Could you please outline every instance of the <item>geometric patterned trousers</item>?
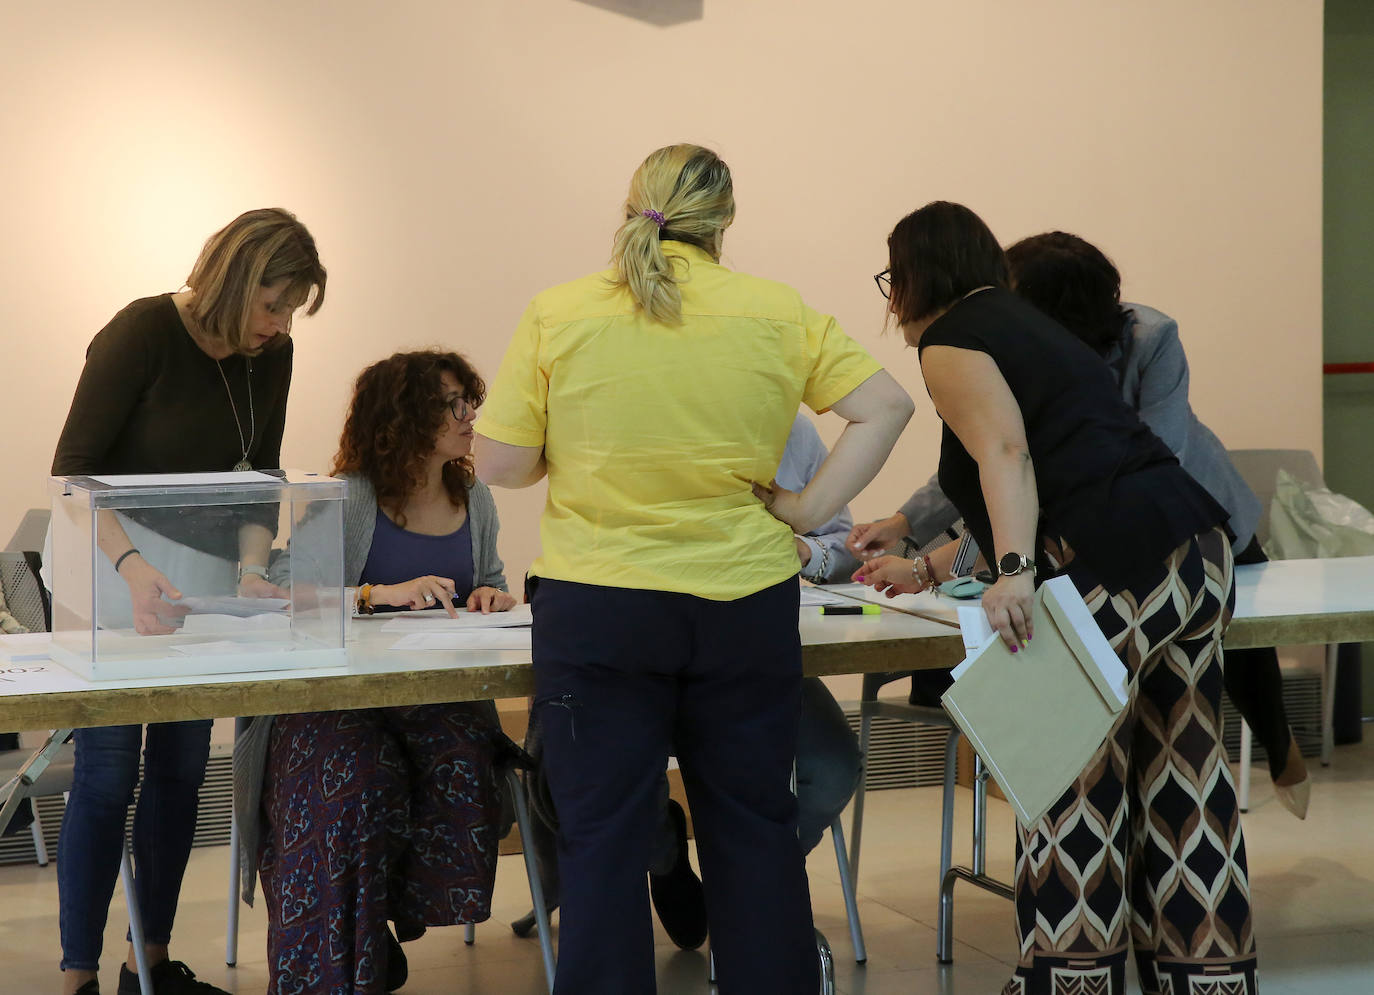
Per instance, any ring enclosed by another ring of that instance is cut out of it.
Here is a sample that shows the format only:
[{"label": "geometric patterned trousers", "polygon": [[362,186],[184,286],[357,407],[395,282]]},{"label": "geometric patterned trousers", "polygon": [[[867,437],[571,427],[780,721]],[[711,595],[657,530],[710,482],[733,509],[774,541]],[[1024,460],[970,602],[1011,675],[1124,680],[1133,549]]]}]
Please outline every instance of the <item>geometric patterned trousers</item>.
[{"label": "geometric patterned trousers", "polygon": [[1105,742],[1065,795],[1032,827],[1017,826],[1015,905],[1020,960],[1002,995],[1117,995],[1125,992],[1126,957],[1133,950],[1144,995],[1255,995],[1256,961],[1245,851],[1233,781],[1221,746],[1222,640],[1234,603],[1231,547],[1219,528],[1194,538],[1174,551],[1153,575],[1112,597],[1061,547],[1050,546],[1131,675],[1131,698]]}]

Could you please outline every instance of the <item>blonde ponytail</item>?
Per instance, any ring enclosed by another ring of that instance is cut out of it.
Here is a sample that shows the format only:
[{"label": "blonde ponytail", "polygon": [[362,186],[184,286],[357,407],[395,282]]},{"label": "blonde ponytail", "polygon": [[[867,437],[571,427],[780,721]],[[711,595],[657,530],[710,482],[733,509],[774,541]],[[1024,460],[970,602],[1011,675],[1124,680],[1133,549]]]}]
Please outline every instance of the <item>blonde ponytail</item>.
[{"label": "blonde ponytail", "polygon": [[682,241],[699,247],[716,257],[720,233],[734,218],[732,181],[728,167],[712,150],[685,144],[666,147],[651,153],[633,175],[625,207],[625,221],[615,236],[612,259],[616,272],[615,285],[627,287],[645,313],[652,319],[669,325],[682,322],[681,294],[671,262],[662,249],[661,240]]}]

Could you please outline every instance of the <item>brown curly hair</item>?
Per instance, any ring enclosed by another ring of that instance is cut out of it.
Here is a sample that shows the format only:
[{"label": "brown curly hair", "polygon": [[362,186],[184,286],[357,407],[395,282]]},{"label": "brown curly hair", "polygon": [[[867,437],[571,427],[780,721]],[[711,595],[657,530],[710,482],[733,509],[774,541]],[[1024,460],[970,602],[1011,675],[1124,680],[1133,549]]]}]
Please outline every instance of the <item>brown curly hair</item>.
[{"label": "brown curly hair", "polygon": [[[446,419],[451,417],[441,379],[443,371],[453,374],[469,403],[477,408],[485,398],[486,384],[471,365],[459,354],[435,350],[397,353],[368,367],[358,376],[331,473],[360,473],[374,486],[379,504],[396,513],[398,525],[405,526],[400,511],[408,497],[422,485],[424,468]],[[468,489],[475,479],[470,455],[444,464],[443,481],[455,508],[466,508]]]}]

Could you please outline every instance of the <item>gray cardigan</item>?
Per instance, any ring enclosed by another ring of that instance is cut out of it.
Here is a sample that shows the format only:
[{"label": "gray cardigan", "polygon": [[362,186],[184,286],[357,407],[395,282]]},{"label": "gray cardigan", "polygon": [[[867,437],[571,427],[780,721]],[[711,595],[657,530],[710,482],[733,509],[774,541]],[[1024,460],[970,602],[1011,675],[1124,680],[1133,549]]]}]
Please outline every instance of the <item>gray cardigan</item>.
[{"label": "gray cardigan", "polygon": [[[260,833],[262,784],[267,760],[269,737],[274,715],[253,717],[236,736],[233,758],[234,814],[239,833],[242,898],[249,906],[253,904]],[[344,586],[357,586],[372,544],[378,506],[374,488],[368,480],[360,475],[346,474],[347,488],[343,512]],[[476,479],[467,493],[474,571],[474,587],[488,586],[507,591],[503,564],[497,552],[498,516],[493,498],[486,485]],[[273,562],[269,579],[278,584],[290,578],[290,548]],[[308,518],[297,529],[310,528]]]},{"label": "gray cardigan", "polygon": [[[1188,366],[1175,320],[1155,309],[1135,304],[1124,305],[1132,314],[1125,333],[1104,356],[1119,382],[1123,399],[1178,458],[1182,467],[1228,511],[1236,552],[1243,550],[1252,539],[1261,513],[1259,501],[1234,468],[1221,441],[1193,413],[1188,398],[1189,379]],[[899,509],[907,518],[913,539],[921,546],[957,520],[959,515],[940,489],[934,476]]]}]

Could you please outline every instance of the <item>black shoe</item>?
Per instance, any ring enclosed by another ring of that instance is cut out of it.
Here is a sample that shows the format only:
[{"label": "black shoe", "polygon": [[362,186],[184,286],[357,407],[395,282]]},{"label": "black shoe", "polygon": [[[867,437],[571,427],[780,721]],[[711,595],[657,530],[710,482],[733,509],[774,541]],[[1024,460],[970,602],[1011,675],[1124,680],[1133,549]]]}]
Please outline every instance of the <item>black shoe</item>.
[{"label": "black shoe", "polygon": [[98,979],[91,979],[76,990],[75,995],[99,995],[99,984]]},{"label": "black shoe", "polygon": [[673,824],[678,847],[676,861],[667,873],[650,875],[650,889],[652,901],[661,923],[672,941],[681,949],[697,949],[705,941],[708,931],[707,914],[702,883],[691,868],[687,843],[685,814],[679,803],[670,799],[668,803],[669,816]]},{"label": "black shoe", "polygon": [[[195,980],[195,975],[183,962],[164,960],[151,968],[150,972],[154,995],[232,995],[224,990],[205,982]],[[126,965],[121,965],[118,995],[141,995],[138,973],[129,971]]]},{"label": "black shoe", "polygon": [[[522,938],[528,937],[536,932],[537,922],[534,909],[522,917],[511,922],[510,926],[514,934]],[[553,913],[559,907],[555,905],[546,909],[546,918],[551,918]]]},{"label": "black shoe", "polygon": [[941,697],[954,683],[950,669],[919,670],[912,674],[912,685],[908,700],[911,705],[938,708],[942,707]]},{"label": "black shoe", "polygon": [[386,930],[387,961],[386,966],[385,991],[389,992],[395,991],[403,987],[408,978],[408,961],[399,941],[393,933],[389,926]]}]

